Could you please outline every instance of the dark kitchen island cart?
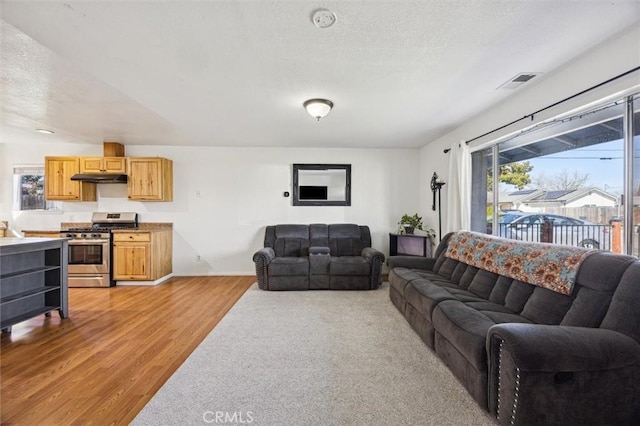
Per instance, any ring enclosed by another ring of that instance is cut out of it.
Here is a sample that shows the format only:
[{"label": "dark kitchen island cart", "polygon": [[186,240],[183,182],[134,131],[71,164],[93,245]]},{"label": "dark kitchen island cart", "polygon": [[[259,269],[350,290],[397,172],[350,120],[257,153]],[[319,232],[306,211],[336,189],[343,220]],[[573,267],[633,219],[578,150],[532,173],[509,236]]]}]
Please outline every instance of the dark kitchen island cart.
[{"label": "dark kitchen island cart", "polygon": [[68,253],[68,240],[60,238],[0,238],[0,327],[2,331],[10,332],[13,325],[42,314],[49,316],[51,311],[56,310],[63,319],[68,317],[68,286],[67,275]]}]

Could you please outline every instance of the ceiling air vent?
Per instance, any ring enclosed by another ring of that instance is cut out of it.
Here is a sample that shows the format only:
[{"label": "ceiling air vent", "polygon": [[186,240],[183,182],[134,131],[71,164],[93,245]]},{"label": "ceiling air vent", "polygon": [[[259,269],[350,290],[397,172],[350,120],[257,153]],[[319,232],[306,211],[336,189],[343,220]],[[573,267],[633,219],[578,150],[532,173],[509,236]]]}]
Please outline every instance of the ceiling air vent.
[{"label": "ceiling air vent", "polygon": [[539,72],[528,72],[526,73],[521,73],[510,79],[502,85],[497,88],[500,89],[509,89],[511,90],[516,89],[529,82],[537,76],[543,74]]}]

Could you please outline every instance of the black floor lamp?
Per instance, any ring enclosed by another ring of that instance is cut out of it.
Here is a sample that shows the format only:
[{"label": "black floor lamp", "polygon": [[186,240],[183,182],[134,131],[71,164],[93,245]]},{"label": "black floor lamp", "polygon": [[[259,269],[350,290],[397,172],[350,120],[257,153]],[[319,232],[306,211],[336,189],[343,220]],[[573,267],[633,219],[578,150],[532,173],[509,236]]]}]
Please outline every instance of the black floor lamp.
[{"label": "black floor lamp", "polygon": [[441,188],[446,184],[442,180],[438,178],[437,172],[434,172],[431,181],[431,188],[433,195],[433,199],[432,210],[435,211],[436,209],[436,193],[437,191],[438,209],[439,234],[439,239],[441,242],[442,234],[442,228],[441,205]]}]

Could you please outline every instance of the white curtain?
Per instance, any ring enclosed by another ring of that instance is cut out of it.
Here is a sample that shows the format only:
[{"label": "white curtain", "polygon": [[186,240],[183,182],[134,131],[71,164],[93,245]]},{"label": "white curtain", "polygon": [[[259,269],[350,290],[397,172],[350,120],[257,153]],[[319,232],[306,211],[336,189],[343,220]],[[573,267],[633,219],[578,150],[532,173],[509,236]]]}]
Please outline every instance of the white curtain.
[{"label": "white curtain", "polygon": [[448,189],[447,206],[447,211],[445,232],[470,229],[471,197],[471,155],[468,147],[465,141],[461,141],[460,144],[455,144],[451,147],[449,163],[449,171],[447,185],[444,187]]}]

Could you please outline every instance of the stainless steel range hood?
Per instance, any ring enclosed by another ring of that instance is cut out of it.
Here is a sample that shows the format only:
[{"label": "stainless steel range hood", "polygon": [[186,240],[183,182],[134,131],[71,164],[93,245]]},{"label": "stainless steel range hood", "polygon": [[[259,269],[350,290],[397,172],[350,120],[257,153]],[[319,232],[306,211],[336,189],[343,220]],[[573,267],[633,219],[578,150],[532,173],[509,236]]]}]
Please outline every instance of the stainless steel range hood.
[{"label": "stainless steel range hood", "polygon": [[71,180],[77,181],[81,181],[93,183],[127,183],[127,174],[118,174],[96,173],[82,173],[80,174],[76,174],[71,177]]}]

